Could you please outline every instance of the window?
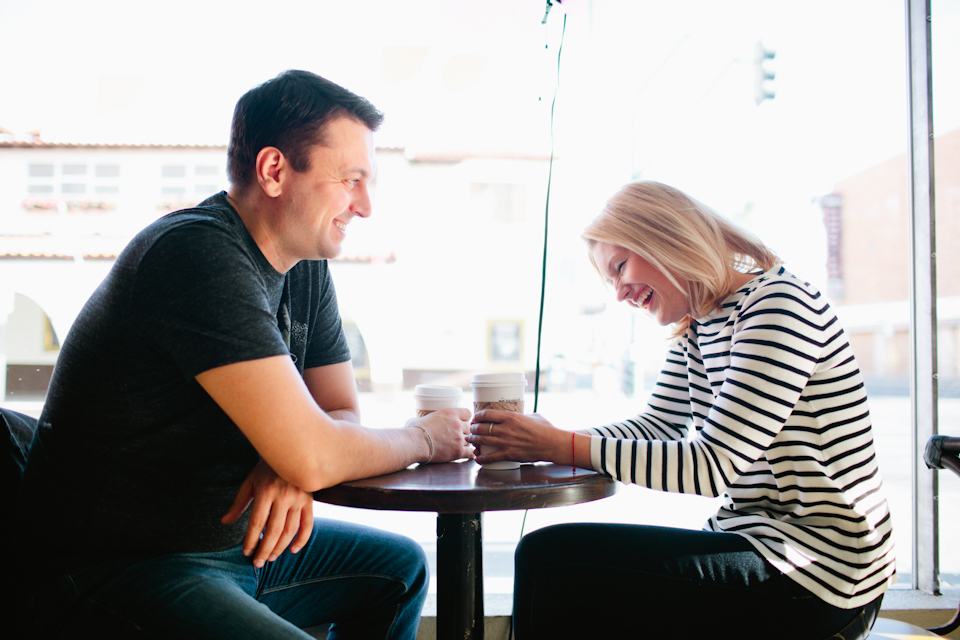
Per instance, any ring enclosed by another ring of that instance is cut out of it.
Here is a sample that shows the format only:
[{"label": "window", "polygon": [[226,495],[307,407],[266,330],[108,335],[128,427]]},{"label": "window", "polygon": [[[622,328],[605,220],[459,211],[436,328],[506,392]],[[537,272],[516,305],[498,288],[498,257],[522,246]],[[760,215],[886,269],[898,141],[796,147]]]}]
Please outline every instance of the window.
[{"label": "window", "polygon": [[186,176],[186,167],[181,165],[164,165],[161,169],[161,174],[163,178],[178,178]]},{"label": "window", "polygon": [[30,164],[28,170],[28,175],[31,177],[52,177],[54,174],[54,164]]},{"label": "window", "polygon": [[119,194],[119,186],[107,185],[96,185],[95,188],[95,193],[100,194],[106,195],[111,194]]},{"label": "window", "polygon": [[491,320],[489,324],[489,356],[491,365],[500,368],[507,366],[523,366],[523,321]]},{"label": "window", "polygon": [[166,186],[161,188],[161,195],[183,195],[187,192],[185,187],[176,187]]},{"label": "window", "polygon": [[29,194],[49,194],[53,193],[54,189],[53,185],[38,185],[34,184],[32,185],[28,185],[27,190]]},{"label": "window", "polygon": [[99,178],[105,178],[120,177],[120,165],[96,165],[95,170],[95,176]]},{"label": "window", "polygon": [[220,171],[219,167],[214,165],[197,165],[195,168],[195,175],[200,176],[211,176],[218,175]]},{"label": "window", "polygon": [[87,165],[81,164],[64,164],[62,167],[62,175],[87,175]]},{"label": "window", "polygon": [[61,192],[65,194],[82,194],[86,193],[87,189],[87,185],[83,183],[65,183],[61,185]]},{"label": "window", "polygon": [[45,317],[44,340],[44,351],[59,351],[60,347],[59,339],[49,317]]}]

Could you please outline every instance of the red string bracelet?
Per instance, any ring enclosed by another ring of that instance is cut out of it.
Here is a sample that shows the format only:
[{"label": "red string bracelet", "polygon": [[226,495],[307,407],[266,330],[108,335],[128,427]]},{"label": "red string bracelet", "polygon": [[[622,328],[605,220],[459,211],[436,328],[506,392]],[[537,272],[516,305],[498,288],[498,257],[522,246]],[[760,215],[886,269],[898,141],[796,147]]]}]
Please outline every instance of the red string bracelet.
[{"label": "red string bracelet", "polygon": [[572,458],[573,474],[577,473],[576,472],[576,468],[575,447],[575,437],[576,433],[574,431],[571,435],[571,444]]}]

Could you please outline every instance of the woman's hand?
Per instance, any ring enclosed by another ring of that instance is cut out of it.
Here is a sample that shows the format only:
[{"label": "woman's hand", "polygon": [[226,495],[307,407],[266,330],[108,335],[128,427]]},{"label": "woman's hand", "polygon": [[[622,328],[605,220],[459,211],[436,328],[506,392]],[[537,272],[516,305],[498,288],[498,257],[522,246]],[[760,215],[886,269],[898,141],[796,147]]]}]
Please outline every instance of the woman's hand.
[{"label": "woman's hand", "polygon": [[539,414],[523,414],[509,411],[486,409],[476,413],[472,419],[471,434],[468,438],[469,442],[479,449],[480,445],[486,445],[498,448],[495,453],[477,456],[477,462],[484,464],[505,460],[524,462],[547,461],[563,464],[571,464],[571,433],[557,428]]},{"label": "woman's hand", "polygon": [[229,524],[236,521],[253,501],[253,506],[243,543],[243,554],[250,557],[256,549],[253,561],[254,567],[261,568],[268,561],[275,561],[293,539],[290,553],[296,553],[309,541],[313,525],[313,496],[280,478],[265,461],[261,460],[244,481],[230,509],[221,519],[222,524]]}]

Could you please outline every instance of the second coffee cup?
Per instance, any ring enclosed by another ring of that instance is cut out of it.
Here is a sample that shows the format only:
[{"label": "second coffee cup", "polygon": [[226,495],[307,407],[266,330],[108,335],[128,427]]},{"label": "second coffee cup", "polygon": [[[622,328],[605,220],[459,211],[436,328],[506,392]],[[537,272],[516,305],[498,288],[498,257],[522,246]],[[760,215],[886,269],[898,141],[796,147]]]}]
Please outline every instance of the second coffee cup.
[{"label": "second coffee cup", "polygon": [[[524,398],[526,387],[525,376],[523,372],[501,372],[474,375],[470,385],[474,392],[474,413],[487,409],[495,409],[524,413]],[[500,461],[483,465],[483,469],[518,469],[521,463],[517,461]],[[489,445],[482,445],[480,453],[485,455],[499,450]]]},{"label": "second coffee cup", "polygon": [[437,410],[447,408],[457,408],[463,393],[462,388],[455,386],[422,384],[415,387],[414,398],[417,417],[422,417]]}]

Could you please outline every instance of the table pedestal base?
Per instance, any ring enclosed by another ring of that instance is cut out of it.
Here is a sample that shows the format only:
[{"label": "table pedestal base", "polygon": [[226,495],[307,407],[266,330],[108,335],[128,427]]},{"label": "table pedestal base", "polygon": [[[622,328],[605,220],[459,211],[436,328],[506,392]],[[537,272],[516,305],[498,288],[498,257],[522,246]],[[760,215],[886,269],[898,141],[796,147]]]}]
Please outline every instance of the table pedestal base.
[{"label": "table pedestal base", "polygon": [[482,545],[482,513],[440,513],[437,522],[437,640],[483,640],[484,632]]},{"label": "table pedestal base", "polygon": [[323,502],[358,508],[437,512],[437,637],[441,640],[482,640],[484,632],[481,513],[489,511],[536,509],[584,503],[613,495],[618,487],[613,479],[590,471],[554,464],[523,465],[516,471],[483,471],[473,459],[439,464],[419,465],[390,474],[348,482],[316,492],[313,497]]}]

